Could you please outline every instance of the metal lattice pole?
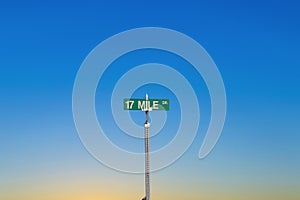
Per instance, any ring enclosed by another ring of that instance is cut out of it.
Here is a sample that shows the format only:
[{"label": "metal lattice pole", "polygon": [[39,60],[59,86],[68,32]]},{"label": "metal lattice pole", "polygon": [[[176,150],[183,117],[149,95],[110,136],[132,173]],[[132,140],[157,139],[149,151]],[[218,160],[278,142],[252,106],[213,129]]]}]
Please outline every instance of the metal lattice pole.
[{"label": "metal lattice pole", "polygon": [[149,153],[150,149],[149,140],[149,132],[150,124],[148,121],[148,115],[149,111],[152,111],[152,107],[151,109],[150,104],[148,97],[148,94],[146,94],[146,99],[145,97],[146,102],[145,107],[141,110],[145,111],[146,116],[146,120],[144,125],[145,143],[145,190],[146,196],[142,199],[145,200],[150,200],[150,157]]},{"label": "metal lattice pole", "polygon": [[[144,126],[145,138],[145,184],[146,196],[146,200],[150,200],[150,170],[149,153],[149,130],[150,124],[147,119]],[[146,115],[148,115],[148,113],[146,110]]]}]

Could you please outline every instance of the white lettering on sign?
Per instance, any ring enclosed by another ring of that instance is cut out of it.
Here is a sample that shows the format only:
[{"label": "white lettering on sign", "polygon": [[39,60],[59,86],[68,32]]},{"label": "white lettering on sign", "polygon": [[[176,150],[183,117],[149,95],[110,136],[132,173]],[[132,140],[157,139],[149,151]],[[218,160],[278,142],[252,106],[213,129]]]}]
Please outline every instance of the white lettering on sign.
[{"label": "white lettering on sign", "polygon": [[146,108],[144,109],[150,109],[151,108],[150,103],[150,101],[146,101]]},{"label": "white lettering on sign", "polygon": [[146,109],[150,109],[151,107],[151,102],[149,100],[146,100],[142,101],[138,101],[138,109],[142,109],[140,110]]},{"label": "white lettering on sign", "polygon": [[132,109],[134,102],[133,100],[129,100],[125,102],[126,104],[127,109]]},{"label": "white lettering on sign", "polygon": [[152,106],[153,111],[154,110],[158,110],[159,109],[158,104],[160,102],[156,101],[153,101]]},{"label": "white lettering on sign", "polygon": [[138,109],[145,109],[145,101],[138,101]]},{"label": "white lettering on sign", "polygon": [[144,111],[149,110],[147,111],[156,110],[169,110],[169,100],[162,99],[164,100],[156,99],[152,99],[148,100],[142,99],[124,99],[124,109],[127,110],[142,110]]},{"label": "white lettering on sign", "polygon": [[162,105],[167,105],[168,103],[168,101],[162,101]]}]

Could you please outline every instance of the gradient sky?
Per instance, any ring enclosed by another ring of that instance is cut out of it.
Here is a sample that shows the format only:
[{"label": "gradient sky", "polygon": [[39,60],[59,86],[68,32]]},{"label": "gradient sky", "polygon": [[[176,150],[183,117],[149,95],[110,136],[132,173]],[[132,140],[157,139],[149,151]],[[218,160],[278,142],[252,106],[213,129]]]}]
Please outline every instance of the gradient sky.
[{"label": "gradient sky", "polygon": [[[117,172],[101,164],[88,153],[80,141],[73,121],[72,110],[72,90],[76,74],[81,64],[90,51],[102,41],[115,34],[133,28],[152,26],[170,28],[181,32],[193,38],[205,48],[217,65],[224,81],[227,97],[227,118],[221,137],[213,151],[203,160],[198,160],[198,151],[203,139],[209,118],[209,98],[203,82],[192,77],[193,73],[186,68],[177,69],[199,83],[196,87],[202,100],[201,113],[203,120],[198,135],[189,150],[172,166],[152,174],[152,200],[173,199],[187,199],[191,200],[214,199],[246,200],[251,199],[300,199],[300,117],[300,3],[296,1],[189,1],[178,3],[174,1],[130,1],[126,4],[122,1],[88,1],[9,1],[0,3],[0,155],[0,200],[52,200],[141,199],[144,194],[144,175],[134,175]],[[138,63],[148,61],[147,53],[171,66],[174,59],[165,53],[154,52],[140,52],[118,61],[135,64],[134,57],[139,56]],[[115,80],[109,80],[109,76],[114,73],[112,67],[102,85],[98,87],[96,99],[100,99],[104,91],[108,93]],[[96,105],[99,119],[111,117],[101,113],[101,106]],[[153,87],[170,95],[171,100],[177,105],[174,96],[165,89]],[[125,139],[121,141],[111,136],[125,148],[128,144]],[[136,92],[136,96],[151,88],[145,87]],[[165,143],[170,136],[160,137]],[[133,116],[138,124],[139,116]],[[105,129],[111,129],[108,121]],[[160,92],[151,92],[158,96]]]}]

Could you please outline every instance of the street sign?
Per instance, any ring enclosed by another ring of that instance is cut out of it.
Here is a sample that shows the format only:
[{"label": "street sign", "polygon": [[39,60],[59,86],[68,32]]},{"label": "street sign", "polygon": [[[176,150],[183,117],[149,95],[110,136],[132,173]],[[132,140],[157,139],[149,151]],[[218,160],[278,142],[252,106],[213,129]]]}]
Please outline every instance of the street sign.
[{"label": "street sign", "polygon": [[147,109],[156,110],[164,110],[168,111],[170,109],[169,100],[170,99],[148,99],[150,100],[142,99],[124,99],[123,103],[124,107],[124,110],[143,110]]}]

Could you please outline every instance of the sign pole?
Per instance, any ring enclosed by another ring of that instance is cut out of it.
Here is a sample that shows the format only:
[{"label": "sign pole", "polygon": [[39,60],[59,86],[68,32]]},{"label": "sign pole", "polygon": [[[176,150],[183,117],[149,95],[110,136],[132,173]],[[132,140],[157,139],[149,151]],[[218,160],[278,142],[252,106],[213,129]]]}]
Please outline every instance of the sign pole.
[{"label": "sign pole", "polygon": [[[146,107],[145,111],[146,119],[144,126],[145,140],[145,185],[146,195],[145,199],[148,200],[150,200],[150,162],[149,147],[150,149],[149,142],[149,134],[150,124],[148,120],[148,114],[151,109],[150,107]],[[148,101],[148,96],[146,93],[146,101]]]},{"label": "sign pole", "polygon": [[127,98],[123,100],[123,104],[124,110],[140,110],[145,112],[145,116],[146,120],[144,124],[145,152],[145,190],[146,196],[141,200],[150,200],[150,148],[150,143],[149,139],[150,135],[150,124],[148,120],[149,116],[148,116],[150,111],[155,110],[167,111],[170,109],[169,100],[170,99],[150,99],[148,98],[148,94],[146,94],[146,98],[144,99]]}]

